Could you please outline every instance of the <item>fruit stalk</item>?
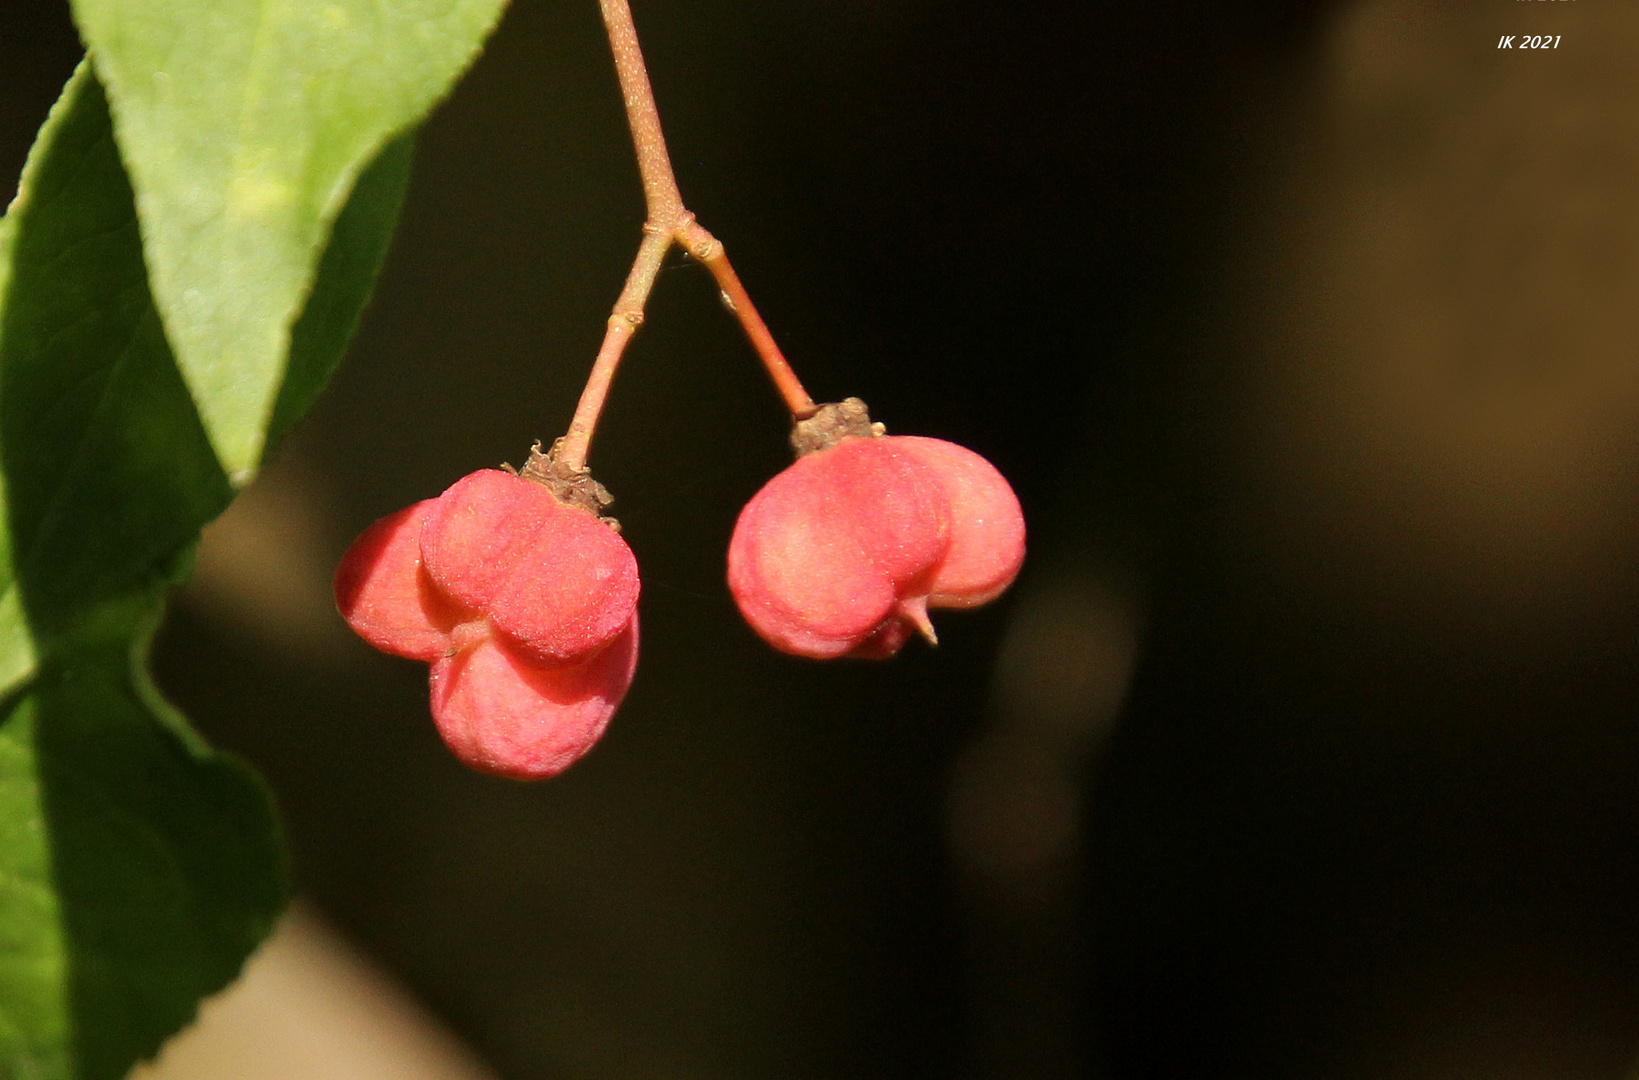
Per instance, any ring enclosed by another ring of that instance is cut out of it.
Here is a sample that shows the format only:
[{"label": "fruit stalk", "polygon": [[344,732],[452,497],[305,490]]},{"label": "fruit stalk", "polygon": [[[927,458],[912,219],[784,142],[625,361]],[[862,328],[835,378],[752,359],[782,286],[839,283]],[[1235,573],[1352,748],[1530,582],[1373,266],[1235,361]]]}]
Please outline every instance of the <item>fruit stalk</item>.
[{"label": "fruit stalk", "polygon": [[558,451],[558,461],[574,470],[584,470],[596,423],[625,348],[643,320],[647,298],[667,252],[675,242],[708,268],[720,288],[726,306],[736,316],[794,419],[804,419],[815,412],[815,405],[779,348],[735,272],[721,243],[685,208],[669,156],[651,86],[627,0],[599,0],[617,72],[645,195],[646,215],[643,240],[607,324],[605,336],[568,431]]}]

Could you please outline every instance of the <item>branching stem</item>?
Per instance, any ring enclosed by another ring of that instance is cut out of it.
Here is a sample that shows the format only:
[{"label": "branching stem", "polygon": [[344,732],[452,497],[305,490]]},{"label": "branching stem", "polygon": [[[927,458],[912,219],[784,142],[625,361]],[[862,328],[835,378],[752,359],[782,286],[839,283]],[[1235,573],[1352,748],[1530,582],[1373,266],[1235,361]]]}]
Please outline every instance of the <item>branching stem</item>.
[{"label": "branching stem", "polygon": [[733,269],[722,246],[684,206],[675,177],[627,0],[599,0],[615,63],[645,193],[646,217],[643,239],[607,325],[606,333],[568,431],[557,451],[558,462],[575,470],[584,470],[591,439],[611,383],[626,346],[642,322],[647,299],[664,258],[673,243],[680,244],[712,273],[726,305],[739,321],[795,420],[811,416],[817,408],[789,365]]}]

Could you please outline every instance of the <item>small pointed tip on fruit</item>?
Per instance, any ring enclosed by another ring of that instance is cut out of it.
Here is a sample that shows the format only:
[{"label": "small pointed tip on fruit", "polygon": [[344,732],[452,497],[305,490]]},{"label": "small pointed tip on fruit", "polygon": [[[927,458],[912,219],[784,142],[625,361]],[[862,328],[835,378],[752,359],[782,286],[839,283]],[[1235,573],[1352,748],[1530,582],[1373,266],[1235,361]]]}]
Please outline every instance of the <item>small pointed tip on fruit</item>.
[{"label": "small pointed tip on fruit", "polygon": [[937,635],[927,613],[927,604],[926,597],[901,600],[898,605],[898,613],[913,625],[930,646],[938,646]]}]

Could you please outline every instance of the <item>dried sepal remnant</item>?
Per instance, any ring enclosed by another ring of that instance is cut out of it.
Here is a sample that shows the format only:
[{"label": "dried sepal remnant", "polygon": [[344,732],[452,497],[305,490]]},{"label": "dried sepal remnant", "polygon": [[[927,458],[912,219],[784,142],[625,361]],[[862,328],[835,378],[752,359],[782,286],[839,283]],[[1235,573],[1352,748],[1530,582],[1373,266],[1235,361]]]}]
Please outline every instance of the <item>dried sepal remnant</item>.
[{"label": "dried sepal remnant", "polygon": [[1024,556],[1024,522],[1017,499],[1004,478],[982,456],[938,438],[872,435],[845,436],[826,448],[809,452],[763,487],[740,514],[730,546],[727,580],[744,617],[765,640],[782,651],[815,658],[891,656],[914,631],[934,640],[928,608],[971,607],[995,598],[1014,580]]},{"label": "dried sepal remnant", "polygon": [[335,583],[338,608],[356,633],[380,650],[431,664],[432,714],[444,740],[462,761],[484,772],[527,780],[555,776],[591,748],[620,704],[636,669],[638,579],[636,563],[626,543],[587,509],[566,505],[537,483],[497,470],[480,470],[458,481],[436,499],[425,500],[376,522],[360,536],[341,563]]}]

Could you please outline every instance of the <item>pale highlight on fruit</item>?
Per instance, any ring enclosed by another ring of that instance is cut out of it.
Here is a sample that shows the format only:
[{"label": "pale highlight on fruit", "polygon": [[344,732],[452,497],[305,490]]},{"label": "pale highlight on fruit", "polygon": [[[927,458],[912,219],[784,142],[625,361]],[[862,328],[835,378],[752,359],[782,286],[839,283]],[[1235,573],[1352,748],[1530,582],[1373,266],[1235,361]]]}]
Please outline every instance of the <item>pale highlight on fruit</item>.
[{"label": "pale highlight on fruit", "polygon": [[728,554],[728,582],[743,615],[765,641],[787,653],[823,659],[844,656],[880,658],[893,655],[913,632],[935,641],[928,608],[977,606],[997,597],[1016,577],[1024,555],[1024,522],[1017,499],[1004,478],[984,458],[950,442],[921,437],[853,436],[804,457],[768,482],[740,513]]},{"label": "pale highlight on fruit", "polygon": [[562,504],[542,486],[498,470],[482,470],[463,478],[436,499],[424,501],[376,522],[357,540],[342,561],[334,584],[338,608],[356,632],[379,650],[430,663],[431,709],[440,734],[457,757],[479,771],[520,779],[553,777],[586,753],[599,738],[632,681],[637,655],[638,568],[625,541],[587,510]]}]

